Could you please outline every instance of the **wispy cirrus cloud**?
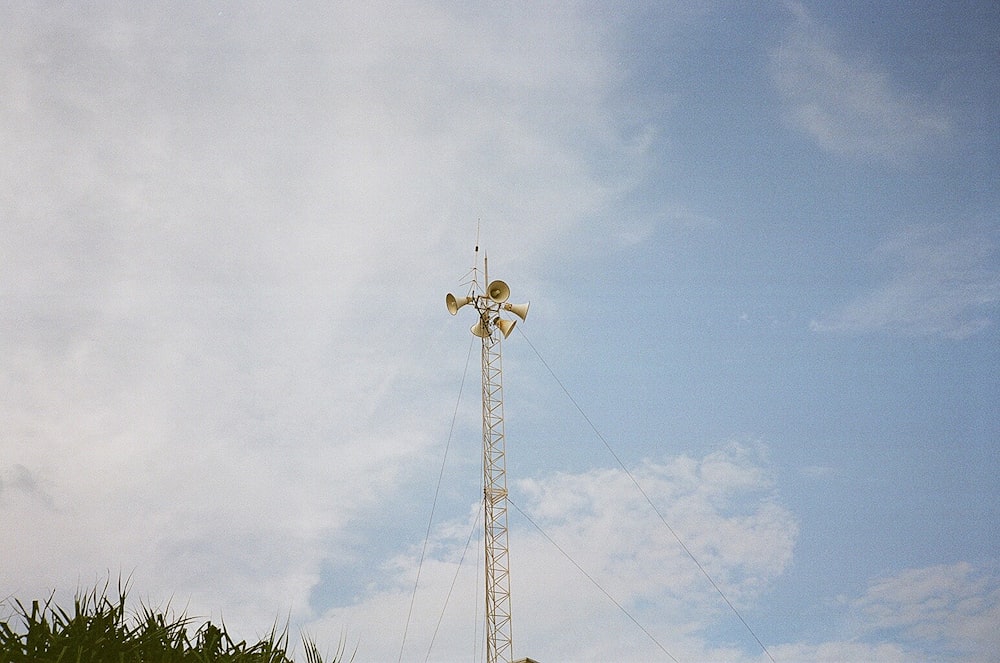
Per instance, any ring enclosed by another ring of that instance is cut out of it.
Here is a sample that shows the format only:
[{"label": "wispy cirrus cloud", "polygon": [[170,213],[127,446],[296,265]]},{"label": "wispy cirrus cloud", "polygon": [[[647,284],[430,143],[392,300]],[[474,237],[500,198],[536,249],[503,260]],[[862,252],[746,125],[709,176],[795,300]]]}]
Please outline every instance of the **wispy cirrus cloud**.
[{"label": "wispy cirrus cloud", "polygon": [[920,646],[923,651],[939,650],[943,655],[970,660],[988,660],[1000,650],[1000,632],[996,629],[1000,621],[1000,577],[968,562],[905,570],[895,575],[872,582],[865,593],[854,602],[852,607],[864,624],[865,633],[883,639],[890,638]]},{"label": "wispy cirrus cloud", "polygon": [[939,336],[955,339],[963,339],[983,331],[993,323],[997,306],[1000,302],[1000,271],[997,267],[998,246],[995,233],[988,230],[962,231],[943,226],[921,226],[904,229],[881,243],[869,258],[871,263],[888,271],[886,279],[873,290],[835,312],[820,317],[811,323],[813,331],[854,333],[879,332],[916,336]]},{"label": "wispy cirrus cloud", "polygon": [[849,56],[838,51],[831,36],[813,20],[801,3],[789,2],[788,7],[794,17],[779,46],[771,51],[772,77],[786,104],[789,121],[812,138],[824,149],[837,154],[875,157],[893,163],[902,163],[950,131],[948,118],[914,97],[896,89],[888,73],[876,63]]},{"label": "wispy cirrus cloud", "polygon": [[[820,642],[793,642],[778,644],[768,648],[775,660],[805,662],[862,661],[874,663],[903,663],[928,660],[957,663],[974,663],[994,659],[1000,644],[996,626],[1000,618],[1000,578],[994,564],[977,565],[963,561],[957,563],[905,569],[884,577],[871,580],[862,595],[837,600],[842,609],[839,635]],[[768,658],[761,656],[744,659],[765,662]]]}]

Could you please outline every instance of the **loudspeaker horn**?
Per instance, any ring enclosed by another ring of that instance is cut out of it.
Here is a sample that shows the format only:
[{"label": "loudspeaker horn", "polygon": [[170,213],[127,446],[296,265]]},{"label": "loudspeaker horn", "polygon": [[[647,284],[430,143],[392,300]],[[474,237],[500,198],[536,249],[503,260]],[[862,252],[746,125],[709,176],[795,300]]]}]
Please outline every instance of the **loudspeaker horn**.
[{"label": "loudspeaker horn", "polygon": [[485,338],[489,335],[481,320],[477,324],[471,327],[470,331],[476,336],[481,338]]},{"label": "loudspeaker horn", "polygon": [[495,321],[497,326],[501,331],[504,337],[505,338],[509,337],[517,321],[498,318]]},{"label": "loudspeaker horn", "polygon": [[456,315],[458,310],[463,306],[472,302],[473,298],[470,296],[460,298],[456,298],[453,294],[448,293],[446,297],[446,303],[448,310],[452,315]]},{"label": "loudspeaker horn", "polygon": [[510,290],[508,285],[502,280],[494,280],[487,285],[487,294],[494,302],[501,303],[506,302],[510,295]]},{"label": "loudspeaker horn", "polygon": [[523,304],[514,304],[506,303],[502,306],[505,310],[509,311],[519,317],[522,321],[527,319],[526,318],[530,302],[527,302]]}]

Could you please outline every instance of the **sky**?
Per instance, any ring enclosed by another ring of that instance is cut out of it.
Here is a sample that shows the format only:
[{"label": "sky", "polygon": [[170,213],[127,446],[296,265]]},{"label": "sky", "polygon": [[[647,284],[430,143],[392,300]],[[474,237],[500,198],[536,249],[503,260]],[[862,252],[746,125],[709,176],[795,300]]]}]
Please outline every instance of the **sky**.
[{"label": "sky", "polygon": [[444,294],[464,292],[477,254],[531,312],[503,345],[514,657],[541,661],[1000,661],[1000,463],[1000,8],[995,2],[534,2],[280,3],[227,0],[128,3],[28,2],[0,6],[0,558],[0,619],[13,604],[129,578],[132,601],[218,621],[248,640],[284,623],[332,654],[341,643],[363,662],[483,660],[479,356],[468,307],[449,317]]}]

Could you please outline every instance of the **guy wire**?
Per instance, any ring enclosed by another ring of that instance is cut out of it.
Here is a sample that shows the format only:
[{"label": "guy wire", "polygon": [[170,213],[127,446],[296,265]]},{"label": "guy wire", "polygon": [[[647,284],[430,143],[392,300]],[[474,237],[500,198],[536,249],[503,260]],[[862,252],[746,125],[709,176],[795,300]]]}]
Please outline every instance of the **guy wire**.
[{"label": "guy wire", "polygon": [[772,663],[776,663],[774,658],[746,620],[671,526],[639,483],[568,390],[520,327],[518,325],[517,329],[546,369],[579,412],[598,438],[609,452],[673,537],[750,634]]},{"label": "guy wire", "polygon": [[448,453],[453,435],[462,394],[472,354],[475,338],[473,338],[470,344],[457,399],[453,414],[435,490],[431,510],[419,560],[417,572],[405,623],[404,630],[397,663],[401,662],[403,655],[409,625],[411,618],[423,563],[425,558],[429,540]]}]

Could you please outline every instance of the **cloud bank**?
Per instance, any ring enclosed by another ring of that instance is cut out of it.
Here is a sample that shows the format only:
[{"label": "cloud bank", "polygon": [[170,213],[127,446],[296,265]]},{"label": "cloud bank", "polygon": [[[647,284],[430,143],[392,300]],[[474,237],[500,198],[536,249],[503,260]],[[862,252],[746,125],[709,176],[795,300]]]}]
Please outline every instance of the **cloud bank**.
[{"label": "cloud bank", "polygon": [[[580,473],[557,473],[517,481],[511,490],[510,535],[515,654],[540,660],[621,661],[679,660],[769,661],[622,469],[600,468]],[[683,455],[640,465],[631,472],[669,524],[743,615],[782,608],[771,603],[770,592],[793,562],[799,523],[781,502],[759,448],[731,444],[698,459]],[[1000,587],[994,567],[963,563],[908,569],[872,581],[858,597],[837,597],[831,625],[834,636],[822,641],[777,642],[757,629],[774,660],[810,662],[863,661],[890,663],[919,660],[986,661],[996,645],[995,619],[1000,606]],[[328,609],[307,627],[310,632],[346,632],[360,662],[397,659],[402,648],[403,660],[466,660],[481,655],[482,622],[481,521],[473,504],[467,517],[434,526],[416,594],[412,594],[420,556],[420,546],[390,560],[380,571],[381,582],[366,585],[352,600]],[[405,643],[401,630],[410,615]]]},{"label": "cloud bank", "polygon": [[20,596],[40,596],[120,572],[147,579],[140,592],[190,601],[191,610],[266,629],[280,612],[308,613],[308,598],[324,567],[353,554],[350,528],[402,498],[447,423],[427,413],[446,411],[461,359],[441,331],[442,296],[467,269],[480,218],[489,250],[539,278],[542,255],[556,254],[629,182],[629,163],[641,157],[630,137],[618,132],[615,75],[597,32],[573,6],[475,12],[448,5],[335,7],[311,2],[288,8],[259,3],[184,3],[174,6],[84,8],[70,4],[1,11],[4,103],[0,107],[0,145],[7,157],[0,183],[0,326],[0,409],[3,477],[0,586]]},{"label": "cloud bank", "polygon": [[[512,597],[514,603],[517,653],[543,660],[661,660],[666,654],[642,631],[644,627],[667,651],[681,660],[703,660],[720,654],[704,647],[704,630],[719,620],[737,620],[622,469],[597,469],[579,474],[561,473],[518,481],[512,491],[510,522]],[[672,528],[735,605],[744,608],[754,603],[791,561],[797,527],[794,517],[777,501],[773,485],[754,450],[738,445],[732,445],[699,459],[681,456],[662,462],[647,462],[631,472]],[[406,648],[407,660],[420,660],[429,650],[434,661],[472,658],[475,641],[461,635],[474,633],[482,609],[472,601],[481,578],[476,556],[482,545],[476,507],[467,519],[437,526],[424,567]],[[365,646],[358,650],[358,661],[386,660],[398,654],[400,643],[387,638],[404,620],[419,556],[415,553],[393,560],[390,567],[395,580],[389,587],[374,588],[357,603],[331,609],[311,630],[328,629],[340,623]],[[462,588],[445,608],[445,600],[456,577]],[[430,641],[439,618],[443,621],[432,649]],[[470,550],[466,548],[471,530],[474,534]]]}]

